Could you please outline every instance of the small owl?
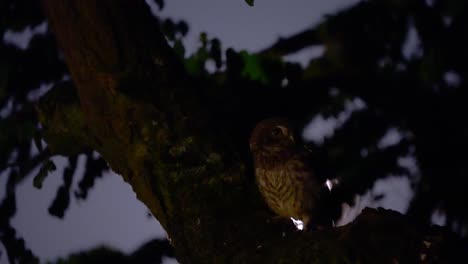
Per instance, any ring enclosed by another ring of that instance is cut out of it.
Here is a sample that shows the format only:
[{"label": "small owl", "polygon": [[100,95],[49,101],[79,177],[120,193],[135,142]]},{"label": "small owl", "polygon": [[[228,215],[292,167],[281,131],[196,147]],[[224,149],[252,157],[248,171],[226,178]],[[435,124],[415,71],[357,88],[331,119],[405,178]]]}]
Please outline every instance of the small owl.
[{"label": "small owl", "polygon": [[331,219],[327,216],[322,208],[328,192],[324,186],[324,181],[321,181],[314,173],[310,164],[311,160],[308,150],[301,144],[297,140],[294,135],[293,130],[289,123],[284,119],[267,119],[257,124],[250,138],[250,147],[254,160],[255,173],[258,187],[268,206],[277,214],[282,217],[291,217],[297,220],[301,220],[305,227],[322,227],[331,225]]}]

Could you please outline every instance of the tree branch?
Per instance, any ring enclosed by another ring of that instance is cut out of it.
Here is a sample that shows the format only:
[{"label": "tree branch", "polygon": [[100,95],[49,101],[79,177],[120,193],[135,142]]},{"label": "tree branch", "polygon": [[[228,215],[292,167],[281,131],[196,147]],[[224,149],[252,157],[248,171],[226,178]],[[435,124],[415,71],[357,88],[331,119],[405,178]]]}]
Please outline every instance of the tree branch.
[{"label": "tree branch", "polygon": [[293,35],[289,37],[285,38],[280,38],[276,43],[269,47],[261,51],[260,50],[260,54],[270,54],[282,56],[297,52],[309,46],[319,45],[323,44],[319,39],[317,27],[312,29],[309,29]]}]

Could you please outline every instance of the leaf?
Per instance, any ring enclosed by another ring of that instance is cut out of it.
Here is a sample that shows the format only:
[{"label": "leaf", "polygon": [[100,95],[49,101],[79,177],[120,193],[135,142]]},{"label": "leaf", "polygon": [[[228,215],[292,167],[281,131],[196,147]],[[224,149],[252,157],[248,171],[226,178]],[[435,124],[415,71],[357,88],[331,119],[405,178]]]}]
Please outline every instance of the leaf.
[{"label": "leaf", "polygon": [[200,47],[197,52],[185,60],[184,63],[186,70],[192,75],[197,75],[204,71],[204,66],[209,54],[208,53],[204,47]]},{"label": "leaf", "polygon": [[185,53],[185,48],[181,40],[176,40],[174,44],[174,46],[173,48],[177,55],[182,59],[184,59]]},{"label": "leaf", "polygon": [[241,51],[240,54],[241,55],[244,62],[244,68],[242,72],[243,76],[255,81],[258,81],[262,83],[267,83],[268,81],[267,75],[262,67],[261,62],[259,56],[258,56],[254,54],[250,54],[245,51]]},{"label": "leaf", "polygon": [[48,160],[41,168],[38,173],[34,178],[33,181],[33,186],[41,190],[43,182],[50,172],[57,170],[56,169],[56,167],[52,160]]},{"label": "leaf", "polygon": [[70,203],[70,188],[72,183],[73,177],[77,168],[77,164],[78,156],[69,157],[69,166],[64,169],[63,176],[63,184],[58,189],[55,197],[51,205],[48,210],[49,214],[58,218],[63,219],[65,212],[68,208]]},{"label": "leaf", "polygon": [[33,139],[36,146],[40,153],[41,152],[43,151],[42,138],[41,133],[40,135],[39,131],[36,131],[36,132]]},{"label": "leaf", "polygon": [[155,0],[155,2],[158,6],[159,10],[162,10],[164,8],[164,4],[165,4],[163,0]]},{"label": "leaf", "polygon": [[246,3],[250,6],[254,6],[254,0],[245,0]]},{"label": "leaf", "polygon": [[89,191],[95,184],[95,179],[103,177],[103,172],[109,169],[107,164],[105,160],[101,157],[94,159],[91,154],[88,154],[87,159],[85,171],[83,177],[80,181],[78,185],[79,189],[75,191],[75,197],[78,199],[86,199],[87,195]]},{"label": "leaf", "polygon": [[176,24],[177,31],[181,33],[183,35],[181,36],[186,36],[187,32],[188,34],[189,28],[188,24],[184,21],[180,20],[182,21],[179,21],[177,25]]},{"label": "leaf", "polygon": [[175,40],[176,28],[176,26],[172,19],[168,18],[170,19],[165,19],[162,25],[162,28],[164,33],[168,39],[172,41]]},{"label": "leaf", "polygon": [[203,33],[200,33],[199,39],[202,44],[202,48],[204,48],[205,49],[207,45],[208,39],[207,34],[205,32],[201,32]]},{"label": "leaf", "polygon": [[18,126],[19,130],[17,133],[17,135],[18,139],[22,142],[27,142],[33,139],[34,139],[35,133],[36,135],[37,128],[35,123],[31,121],[25,121],[27,122],[23,122]]},{"label": "leaf", "polygon": [[222,65],[222,57],[221,44],[219,40],[215,38],[211,40],[210,56],[212,57],[215,62],[217,68],[219,69]]}]

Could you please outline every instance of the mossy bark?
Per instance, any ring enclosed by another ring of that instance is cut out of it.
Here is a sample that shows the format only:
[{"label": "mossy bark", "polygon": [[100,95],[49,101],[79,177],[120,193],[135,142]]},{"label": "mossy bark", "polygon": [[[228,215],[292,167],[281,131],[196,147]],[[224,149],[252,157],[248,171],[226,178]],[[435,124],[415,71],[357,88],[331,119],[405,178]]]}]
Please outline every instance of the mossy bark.
[{"label": "mossy bark", "polygon": [[50,25],[62,50],[73,81],[56,87],[41,102],[38,109],[48,143],[52,152],[64,154],[73,154],[85,149],[96,149],[115,171],[130,184],[140,200],[145,204],[166,230],[176,250],[180,263],[389,263],[414,262],[420,260],[425,231],[416,228],[407,222],[403,216],[389,211],[368,211],[352,224],[338,229],[310,232],[296,232],[290,223],[270,223],[271,215],[258,194],[248,164],[232,144],[229,136],[212,127],[209,111],[200,101],[176,55],[168,45],[143,0],[67,0],[43,0],[42,4]]}]

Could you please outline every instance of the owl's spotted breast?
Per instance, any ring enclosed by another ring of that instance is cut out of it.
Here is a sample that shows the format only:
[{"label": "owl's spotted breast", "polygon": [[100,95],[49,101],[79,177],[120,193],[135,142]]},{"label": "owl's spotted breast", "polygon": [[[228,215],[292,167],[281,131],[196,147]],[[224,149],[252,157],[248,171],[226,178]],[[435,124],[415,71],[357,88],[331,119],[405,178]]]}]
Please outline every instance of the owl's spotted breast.
[{"label": "owl's spotted breast", "polygon": [[256,176],[259,189],[268,205],[274,212],[280,216],[287,217],[292,217],[297,219],[301,219],[302,204],[300,201],[304,199],[302,190],[301,182],[297,181],[292,174],[281,170],[272,172],[257,167],[256,172]]}]

